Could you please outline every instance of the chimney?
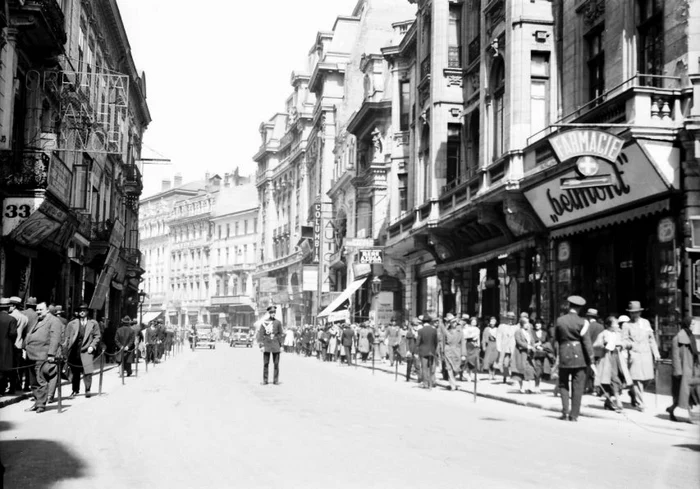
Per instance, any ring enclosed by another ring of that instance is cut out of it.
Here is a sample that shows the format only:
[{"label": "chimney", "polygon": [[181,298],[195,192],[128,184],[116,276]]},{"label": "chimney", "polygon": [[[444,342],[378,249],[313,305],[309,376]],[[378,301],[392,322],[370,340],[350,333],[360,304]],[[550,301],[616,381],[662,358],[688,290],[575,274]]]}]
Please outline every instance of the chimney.
[{"label": "chimney", "polygon": [[230,175],[229,173],[225,173],[224,176],[224,187],[227,187],[227,189],[230,185]]},{"label": "chimney", "polygon": [[162,186],[161,191],[164,192],[170,189],[171,187],[171,182],[169,179],[165,179],[163,180],[162,181]]},{"label": "chimney", "polygon": [[239,170],[237,166],[233,175],[234,181],[234,186],[238,186],[240,185],[240,181]]},{"label": "chimney", "polygon": [[175,173],[173,187],[176,188],[182,186],[182,175],[181,173],[177,173],[176,175]]},{"label": "chimney", "polygon": [[208,183],[210,179],[210,174],[209,172],[205,172],[205,181]]}]

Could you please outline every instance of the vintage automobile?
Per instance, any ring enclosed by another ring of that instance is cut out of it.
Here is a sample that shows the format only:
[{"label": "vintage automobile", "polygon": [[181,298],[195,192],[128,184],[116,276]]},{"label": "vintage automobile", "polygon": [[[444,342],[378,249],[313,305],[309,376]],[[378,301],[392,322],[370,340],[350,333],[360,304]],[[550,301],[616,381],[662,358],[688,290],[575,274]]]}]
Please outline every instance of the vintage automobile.
[{"label": "vintage automobile", "polygon": [[247,327],[232,327],[229,339],[229,343],[230,347],[234,347],[239,345],[243,345],[247,347],[253,347],[253,334],[251,328]]},{"label": "vintage automobile", "polygon": [[197,326],[197,332],[196,347],[207,347],[211,349],[216,349],[216,340],[214,331],[212,326],[207,324],[201,324]]}]

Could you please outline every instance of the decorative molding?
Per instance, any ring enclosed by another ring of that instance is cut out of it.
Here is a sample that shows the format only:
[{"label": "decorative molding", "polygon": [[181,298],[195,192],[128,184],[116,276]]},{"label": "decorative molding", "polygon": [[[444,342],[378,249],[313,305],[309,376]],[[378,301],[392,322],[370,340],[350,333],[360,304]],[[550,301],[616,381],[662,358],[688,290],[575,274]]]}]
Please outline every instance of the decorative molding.
[{"label": "decorative molding", "polygon": [[590,28],[596,25],[604,17],[605,11],[605,0],[588,0],[576,11],[583,16],[583,20],[585,28]]}]

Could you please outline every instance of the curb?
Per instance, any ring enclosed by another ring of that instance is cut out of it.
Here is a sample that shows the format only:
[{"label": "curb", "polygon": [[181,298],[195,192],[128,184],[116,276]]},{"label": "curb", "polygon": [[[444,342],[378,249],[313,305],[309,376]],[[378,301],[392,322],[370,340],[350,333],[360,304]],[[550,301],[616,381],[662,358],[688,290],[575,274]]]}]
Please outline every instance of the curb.
[{"label": "curb", "polygon": [[[524,401],[502,395],[478,392],[477,390],[476,396],[521,406],[528,407],[561,414],[561,408],[548,406],[538,402],[530,401]],[[579,413],[579,417],[584,417],[598,419],[611,419],[609,417],[595,413],[582,412]],[[388,370],[383,367],[375,366],[374,370],[390,374],[395,374],[394,370]],[[445,381],[436,379],[436,386],[445,388],[449,387],[449,383]],[[475,392],[459,389],[460,392],[473,396]],[[372,370],[371,366],[357,364],[357,367]],[[400,373],[399,377],[406,377]],[[582,408],[586,407],[584,404]]]}]

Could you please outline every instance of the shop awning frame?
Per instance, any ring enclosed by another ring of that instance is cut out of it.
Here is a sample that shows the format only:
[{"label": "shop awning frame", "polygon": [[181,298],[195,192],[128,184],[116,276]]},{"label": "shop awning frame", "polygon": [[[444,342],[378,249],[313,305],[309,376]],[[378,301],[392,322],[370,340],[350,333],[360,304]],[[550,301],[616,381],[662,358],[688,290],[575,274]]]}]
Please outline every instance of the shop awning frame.
[{"label": "shop awning frame", "polygon": [[355,280],[337,297],[322,311],[317,316],[317,318],[324,318],[328,316],[338,308],[342,303],[351,298],[354,293],[364,284],[368,277],[366,277],[359,279]]},{"label": "shop awning frame", "polygon": [[467,258],[441,264],[436,267],[437,272],[451,270],[455,268],[463,268],[489,261],[500,256],[509,254],[535,247],[536,243],[534,236],[512,243],[484,253]]},{"label": "shop awning frame", "polygon": [[143,324],[147,324],[154,320],[158,319],[158,318],[164,314],[164,311],[152,311],[143,313],[141,321]]}]

